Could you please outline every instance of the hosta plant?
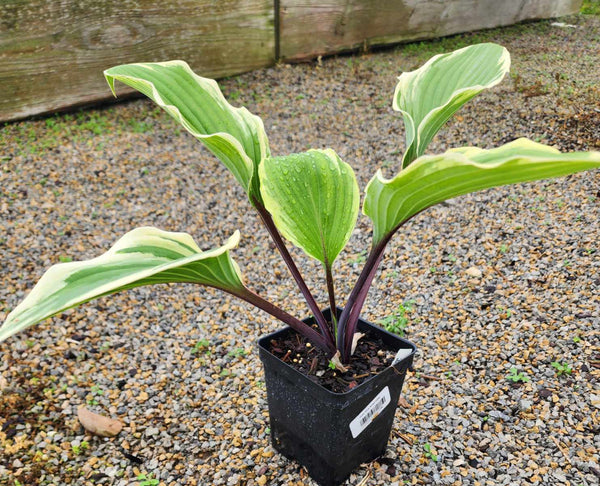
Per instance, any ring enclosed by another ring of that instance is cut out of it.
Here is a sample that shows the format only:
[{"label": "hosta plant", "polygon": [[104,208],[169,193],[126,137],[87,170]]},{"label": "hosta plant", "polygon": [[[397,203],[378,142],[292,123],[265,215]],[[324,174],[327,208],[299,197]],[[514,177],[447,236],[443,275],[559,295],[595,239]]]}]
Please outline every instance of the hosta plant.
[{"label": "hosta plant", "polygon": [[[366,262],[352,290],[343,303],[337,300],[332,266],[354,230],[361,197],[352,168],[330,148],[280,156],[272,155],[262,120],[244,108],[235,108],[227,102],[215,81],[198,76],[182,61],[122,65],[104,71],[113,93],[115,80],[128,85],[152,99],[204,145],[231,171],[260,217],[304,297],[317,325],[313,328],[248,288],[231,254],[241,237],[237,231],[223,245],[203,252],[189,234],[168,232],[150,227],[137,228],[119,239],[106,253],[89,261],[61,263],[50,268],[20,305],[10,313],[0,330],[0,341],[40,321],[95,298],[143,285],[178,282],[196,283],[220,289],[258,307],[288,325],[327,352],[340,367],[349,361],[358,318],[388,242],[407,221],[435,204],[460,195],[501,185],[548,178],[600,167],[600,152],[561,153],[554,148],[522,138],[493,149],[460,146],[439,154],[425,154],[434,135],[457,110],[484,89],[497,85],[509,70],[510,58],[506,48],[486,42],[434,57],[417,70],[401,74],[393,99],[393,108],[402,114],[406,131],[405,150],[396,175],[388,180],[378,171],[365,188],[362,210],[373,222],[373,241]],[[344,311],[330,323],[323,317],[322,304],[317,303],[290,254],[284,238],[321,263],[329,298],[326,305],[333,309],[342,303]]]}]

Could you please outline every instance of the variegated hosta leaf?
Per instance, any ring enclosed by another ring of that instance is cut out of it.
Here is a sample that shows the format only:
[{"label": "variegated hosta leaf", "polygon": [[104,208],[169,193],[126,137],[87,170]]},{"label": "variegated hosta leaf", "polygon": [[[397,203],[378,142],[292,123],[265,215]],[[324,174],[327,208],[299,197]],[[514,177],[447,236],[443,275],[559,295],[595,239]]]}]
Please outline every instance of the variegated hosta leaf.
[{"label": "variegated hosta leaf", "polygon": [[188,234],[163,231],[152,227],[142,227],[127,233],[107,252],[101,256],[87,261],[63,263],[52,266],[42,277],[22,303],[10,313],[0,329],[0,341],[40,321],[95,298],[123,290],[150,284],[182,282],[202,284],[230,291],[236,291],[244,289],[237,264],[230,257],[229,250],[238,245],[240,232],[234,233],[222,247],[203,252]]},{"label": "variegated hosta leaf", "polygon": [[265,159],[261,164],[259,170],[263,200],[266,208],[271,214],[276,225],[284,236],[307,253],[327,266],[331,266],[335,259],[346,244],[356,223],[360,196],[357,183],[352,168],[340,159],[332,149],[310,150],[304,153]]},{"label": "variegated hosta leaf", "polygon": [[196,75],[184,61],[170,61],[161,63],[142,63],[117,66],[104,71],[105,76],[113,93],[115,79],[139,91],[150,98],[163,108],[222,161],[242,185],[249,197],[260,198],[257,176],[258,163],[270,154],[268,141],[262,120],[249,112],[245,107],[234,108],[225,99],[216,81]]},{"label": "variegated hosta leaf", "polygon": [[600,152],[587,152],[561,153],[554,148],[524,139],[520,139],[494,149],[486,150],[473,147],[467,147],[448,151],[440,155],[421,157],[391,180],[385,179],[380,170],[367,185],[363,211],[373,221],[375,245],[392,233],[404,222],[414,215],[426,208],[450,198],[488,188],[509,184],[561,176],[580,171],[600,167]]},{"label": "variegated hosta leaf", "polygon": [[411,72],[405,72],[400,76],[394,95],[393,108],[403,114],[406,133],[406,149],[401,166],[406,167],[415,159],[422,155],[434,136],[448,119],[463,105],[483,90],[499,83],[510,68],[510,55],[504,47],[489,42],[470,46],[448,53],[435,56],[420,68]]}]

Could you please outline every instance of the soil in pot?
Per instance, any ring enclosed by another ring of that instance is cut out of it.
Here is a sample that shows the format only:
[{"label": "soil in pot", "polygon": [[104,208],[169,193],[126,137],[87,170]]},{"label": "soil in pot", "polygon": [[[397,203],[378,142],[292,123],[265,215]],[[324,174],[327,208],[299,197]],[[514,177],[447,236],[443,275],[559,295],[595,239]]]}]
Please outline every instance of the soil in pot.
[{"label": "soil in pot", "polygon": [[271,340],[269,351],[274,355],[316,383],[335,393],[344,393],[352,389],[371,377],[378,374],[391,365],[395,356],[396,351],[384,342],[381,337],[372,332],[368,332],[359,340],[354,353],[347,367],[348,371],[342,372],[329,366],[329,359],[327,353],[311,344],[301,335],[293,333]]}]

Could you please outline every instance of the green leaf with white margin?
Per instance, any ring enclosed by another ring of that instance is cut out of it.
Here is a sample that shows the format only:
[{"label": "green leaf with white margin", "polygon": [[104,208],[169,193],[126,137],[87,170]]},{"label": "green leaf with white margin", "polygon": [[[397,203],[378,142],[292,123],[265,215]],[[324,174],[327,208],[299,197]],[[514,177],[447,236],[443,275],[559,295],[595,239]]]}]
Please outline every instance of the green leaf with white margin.
[{"label": "green leaf with white margin", "polygon": [[581,171],[600,167],[600,152],[584,152],[562,153],[551,147],[522,138],[496,148],[488,150],[470,147],[449,150],[442,155],[422,156],[392,179],[385,179],[380,170],[367,185],[363,211],[373,222],[375,245],[391,235],[404,222],[421,211],[433,205],[454,197],[484,189],[504,185],[562,176]]},{"label": "green leaf with white margin", "polygon": [[401,167],[406,167],[423,154],[431,140],[448,119],[463,105],[483,90],[497,85],[510,69],[510,55],[504,47],[491,43],[483,43],[470,46],[448,53],[436,55],[416,71],[401,73],[394,95],[393,109],[402,113],[404,118],[406,134],[406,149]]},{"label": "green leaf with white margin", "polygon": [[149,284],[182,282],[203,284],[235,293],[244,288],[238,266],[230,257],[229,250],[237,246],[240,236],[237,230],[222,247],[203,252],[188,234],[163,231],[152,227],[142,227],[129,232],[114,244],[111,249],[101,256],[87,261],[63,263],[52,266],[42,277],[23,302],[11,312],[0,329],[0,341],[40,321],[98,297]]},{"label": "green leaf with white margin", "polygon": [[263,200],[266,208],[271,214],[276,225],[284,237],[327,266],[331,266],[349,239],[357,219],[360,198],[358,186],[352,168],[346,163],[331,149],[324,150],[312,150],[302,153],[279,157],[267,158],[260,164],[259,171]]},{"label": "green leaf with white margin", "polygon": [[117,66],[103,72],[114,95],[115,93],[114,82],[117,80],[139,91],[153,100],[164,109],[226,165],[243,187],[251,201],[253,197],[261,201],[257,175],[258,166],[261,160],[270,155],[269,145],[262,121],[259,117],[252,114],[244,107],[234,108],[225,99],[216,81],[196,75],[184,61],[130,64]]}]

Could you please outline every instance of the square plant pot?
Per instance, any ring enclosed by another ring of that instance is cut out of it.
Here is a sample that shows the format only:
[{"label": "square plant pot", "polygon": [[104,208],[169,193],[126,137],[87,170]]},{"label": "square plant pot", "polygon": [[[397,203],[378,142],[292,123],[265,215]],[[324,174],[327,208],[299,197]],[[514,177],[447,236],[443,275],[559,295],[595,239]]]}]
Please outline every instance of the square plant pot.
[{"label": "square plant pot", "polygon": [[[269,349],[271,340],[296,332],[288,327],[260,338],[258,342],[260,357],[264,367],[270,420],[271,438],[274,448],[289,459],[295,460],[307,469],[310,476],[322,486],[336,486],[342,483],[356,467],[363,463],[370,462],[385,453],[406,371],[411,366],[416,348],[412,343],[361,319],[357,325],[360,332],[370,331],[381,337],[382,341],[401,356],[393,365],[345,393],[335,393],[323,387],[270,353]],[[324,314],[329,320],[330,314],[328,309]],[[303,321],[312,324],[312,317]]]}]

